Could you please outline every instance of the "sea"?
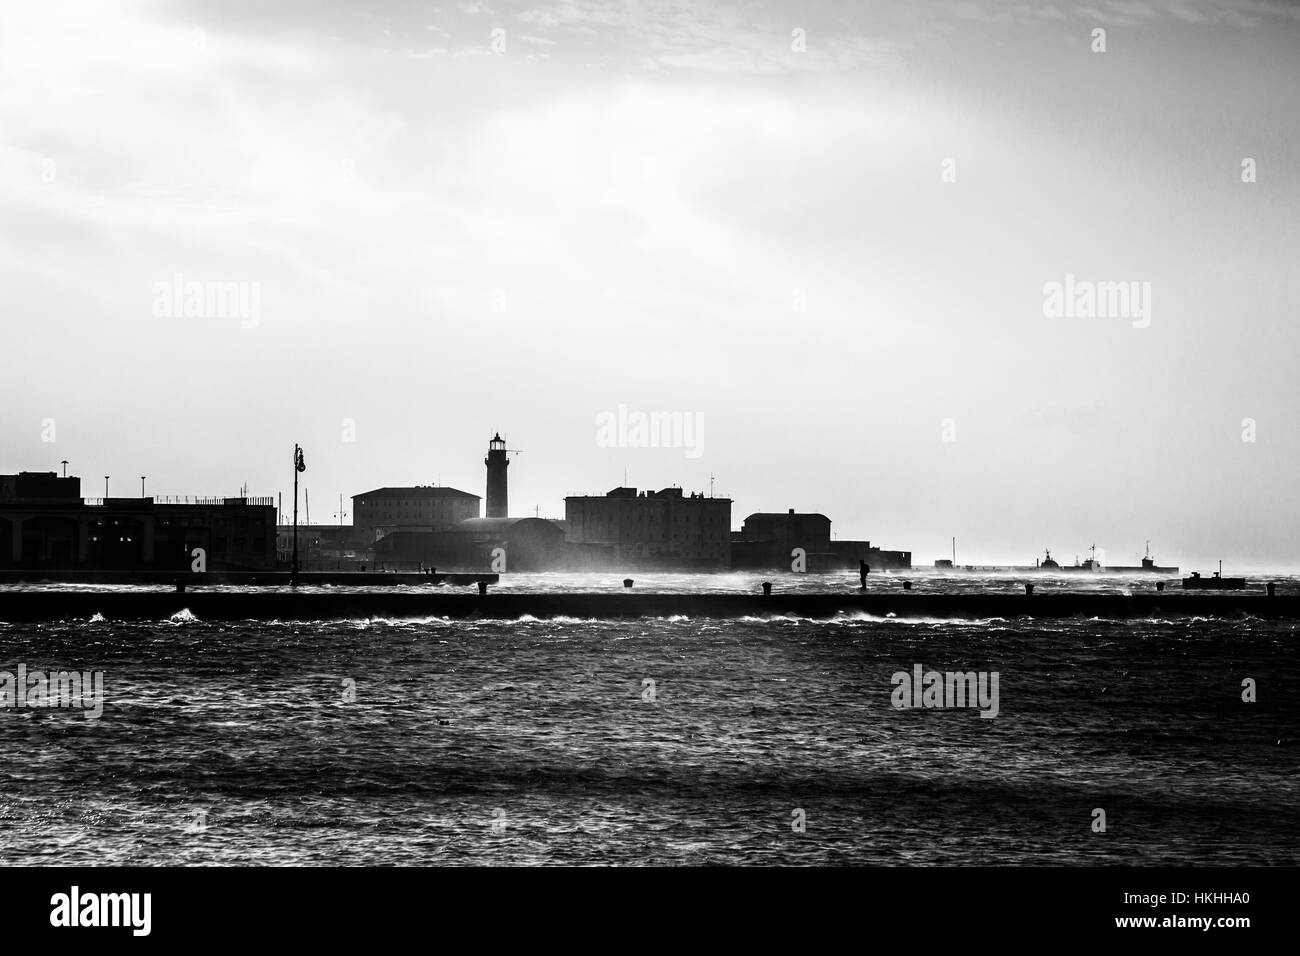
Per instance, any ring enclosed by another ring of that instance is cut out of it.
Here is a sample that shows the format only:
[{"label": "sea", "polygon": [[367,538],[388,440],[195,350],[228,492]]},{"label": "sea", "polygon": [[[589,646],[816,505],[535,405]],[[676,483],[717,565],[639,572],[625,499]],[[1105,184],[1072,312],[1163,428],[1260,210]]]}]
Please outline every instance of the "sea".
[{"label": "sea", "polygon": [[[829,617],[456,620],[440,618],[208,623],[186,612],[150,623],[71,618],[39,624],[4,623],[4,589],[0,587],[0,672],[97,672],[104,688],[100,716],[78,708],[0,707],[0,865],[1021,865],[1300,865],[1300,673],[1296,623],[1235,615],[1141,620],[997,618],[957,620],[845,614]],[[857,590],[857,575],[633,574],[637,591],[754,592],[769,579],[781,590]],[[898,588],[905,577],[923,590],[1022,591],[1025,575],[916,572],[870,575],[868,590]],[[507,574],[493,591],[620,591],[622,574]],[[1041,590],[1150,590],[1151,577],[1068,573],[1034,578]],[[930,674],[971,674],[997,701],[914,693]],[[1252,589],[1271,579],[1285,592],[1300,588],[1294,575],[1250,576]]]}]

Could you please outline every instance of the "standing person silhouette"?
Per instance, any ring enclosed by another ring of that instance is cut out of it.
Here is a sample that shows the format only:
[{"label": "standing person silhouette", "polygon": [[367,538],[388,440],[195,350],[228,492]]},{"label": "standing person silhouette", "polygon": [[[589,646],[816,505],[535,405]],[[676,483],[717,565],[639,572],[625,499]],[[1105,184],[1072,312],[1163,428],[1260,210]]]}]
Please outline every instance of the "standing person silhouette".
[{"label": "standing person silhouette", "polygon": [[861,589],[865,589],[866,583],[866,578],[869,573],[870,569],[864,560],[860,560],[860,569],[859,567],[860,583]]}]

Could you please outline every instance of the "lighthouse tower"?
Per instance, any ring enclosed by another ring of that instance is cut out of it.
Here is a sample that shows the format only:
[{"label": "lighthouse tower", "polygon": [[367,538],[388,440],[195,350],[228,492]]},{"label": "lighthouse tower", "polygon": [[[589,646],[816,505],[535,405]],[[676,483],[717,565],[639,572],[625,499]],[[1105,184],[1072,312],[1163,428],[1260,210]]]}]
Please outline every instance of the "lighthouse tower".
[{"label": "lighthouse tower", "polygon": [[487,469],[486,510],[485,516],[489,518],[508,517],[507,488],[507,469],[509,464],[505,442],[497,432],[489,444],[489,450],[485,462]]}]

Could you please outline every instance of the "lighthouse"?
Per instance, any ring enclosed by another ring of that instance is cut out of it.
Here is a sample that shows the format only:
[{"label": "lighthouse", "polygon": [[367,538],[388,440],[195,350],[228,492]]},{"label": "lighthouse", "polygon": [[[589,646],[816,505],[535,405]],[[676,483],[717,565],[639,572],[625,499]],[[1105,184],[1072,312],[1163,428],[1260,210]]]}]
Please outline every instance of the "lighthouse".
[{"label": "lighthouse", "polygon": [[485,518],[508,517],[507,488],[507,469],[509,464],[505,442],[497,432],[489,443],[489,450],[484,462],[487,468],[486,511]]}]

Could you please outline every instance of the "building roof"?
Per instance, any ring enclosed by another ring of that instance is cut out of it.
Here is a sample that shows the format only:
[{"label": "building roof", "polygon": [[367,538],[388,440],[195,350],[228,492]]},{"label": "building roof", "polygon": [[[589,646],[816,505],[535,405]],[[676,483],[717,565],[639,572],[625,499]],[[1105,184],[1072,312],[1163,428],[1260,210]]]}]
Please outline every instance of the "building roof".
[{"label": "building roof", "polygon": [[571,500],[592,499],[596,500],[613,499],[633,499],[638,500],[671,498],[685,500],[693,500],[732,501],[728,498],[706,495],[702,492],[692,493],[684,495],[681,486],[671,486],[658,491],[650,490],[639,491],[634,487],[622,487],[613,489],[604,495],[574,495],[566,496],[566,501]]},{"label": "building roof", "polygon": [[803,518],[819,518],[825,520],[830,520],[827,516],[821,513],[807,513],[795,512],[791,510],[787,512],[770,513],[764,512],[752,513],[743,520],[760,519],[774,519]]},{"label": "building roof", "polygon": [[386,487],[351,496],[355,499],[380,498],[470,498],[478,500],[480,496],[445,486],[414,486],[412,487]]}]

